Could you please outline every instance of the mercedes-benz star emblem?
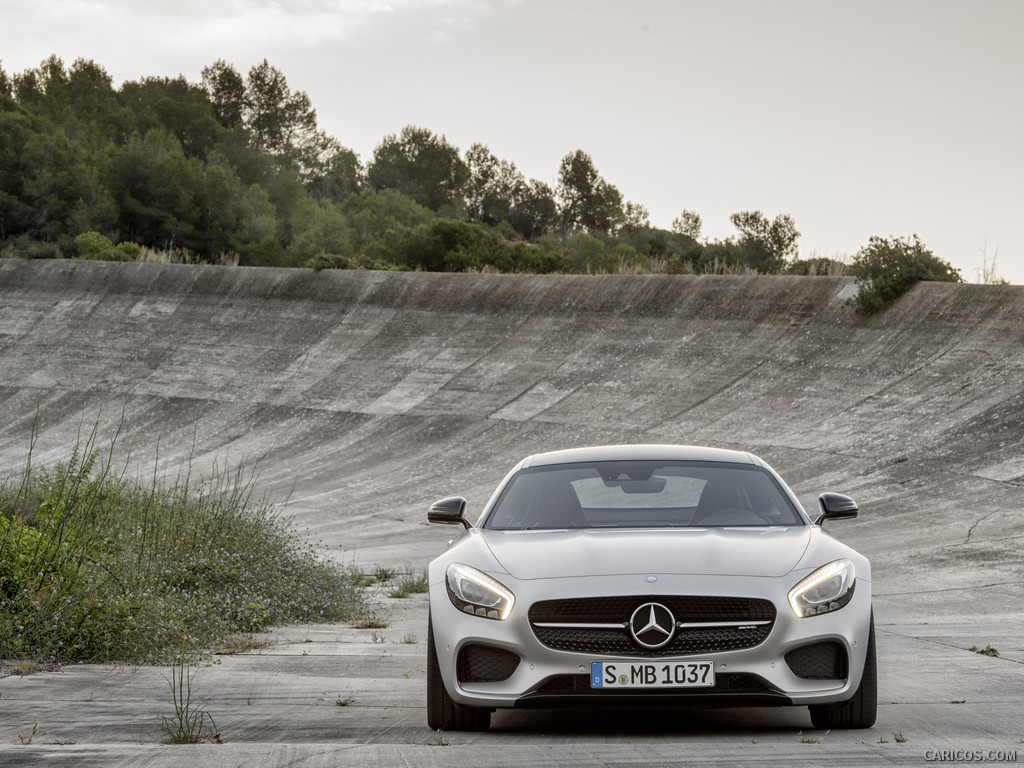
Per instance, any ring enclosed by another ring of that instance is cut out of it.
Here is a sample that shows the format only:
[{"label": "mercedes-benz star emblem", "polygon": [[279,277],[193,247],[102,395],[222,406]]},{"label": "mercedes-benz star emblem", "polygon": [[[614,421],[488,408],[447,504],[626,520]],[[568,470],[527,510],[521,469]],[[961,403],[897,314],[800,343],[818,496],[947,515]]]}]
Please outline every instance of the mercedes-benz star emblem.
[{"label": "mercedes-benz star emblem", "polygon": [[669,609],[658,603],[649,602],[638,607],[632,615],[629,624],[630,631],[633,637],[639,645],[647,649],[654,650],[661,648],[668,644],[674,635],[676,624],[674,616]]}]

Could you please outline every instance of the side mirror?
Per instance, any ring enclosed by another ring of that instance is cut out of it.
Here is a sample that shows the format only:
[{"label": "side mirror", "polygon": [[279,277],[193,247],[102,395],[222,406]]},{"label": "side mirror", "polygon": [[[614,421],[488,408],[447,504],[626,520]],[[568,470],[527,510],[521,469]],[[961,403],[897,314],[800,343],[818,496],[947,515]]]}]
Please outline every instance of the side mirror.
[{"label": "side mirror", "polygon": [[856,517],[859,509],[857,503],[850,497],[834,493],[824,493],[819,496],[818,502],[821,513],[814,524],[820,525],[827,520],[847,519]]},{"label": "side mirror", "polygon": [[465,518],[467,503],[466,499],[459,497],[451,497],[434,502],[428,510],[428,521],[432,523],[453,524],[461,524],[467,529],[473,526]]}]

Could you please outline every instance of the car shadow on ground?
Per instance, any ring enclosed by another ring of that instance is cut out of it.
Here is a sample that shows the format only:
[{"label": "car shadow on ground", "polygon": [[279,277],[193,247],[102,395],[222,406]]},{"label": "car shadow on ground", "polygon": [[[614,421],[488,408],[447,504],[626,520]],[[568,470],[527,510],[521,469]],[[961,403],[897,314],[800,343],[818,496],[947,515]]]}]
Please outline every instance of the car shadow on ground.
[{"label": "car shadow on ground", "polygon": [[641,708],[603,706],[599,708],[570,709],[498,710],[492,716],[491,731],[543,732],[547,734],[571,735],[576,734],[616,736],[697,733],[704,735],[783,731],[814,730],[806,707],[733,708]]}]

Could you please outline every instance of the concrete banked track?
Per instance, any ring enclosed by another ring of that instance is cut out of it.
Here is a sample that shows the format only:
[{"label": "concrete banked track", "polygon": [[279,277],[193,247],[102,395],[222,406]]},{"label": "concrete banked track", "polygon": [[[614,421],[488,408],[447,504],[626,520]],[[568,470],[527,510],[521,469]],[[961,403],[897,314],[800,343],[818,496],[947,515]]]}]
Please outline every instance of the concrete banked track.
[{"label": "concrete banked track", "polygon": [[3,260],[0,264],[0,466],[17,469],[23,461],[38,403],[41,407],[37,461],[61,459],[84,418],[88,427],[104,400],[107,430],[116,426],[124,397],[134,453],[174,470],[188,454],[197,467],[259,459],[260,487],[290,497],[298,520],[334,544],[362,550],[375,563],[377,548],[425,538],[425,506],[440,494],[464,493],[477,511],[513,461],[532,452],[596,443],[659,442],[717,445],[757,452],[787,477],[810,511],[822,489],[855,495],[863,509],[860,521],[839,526],[842,534],[868,549],[884,577],[890,548],[905,562],[909,544],[899,532],[913,532],[912,548],[930,559],[959,551],[964,578],[986,578],[972,566],[999,564],[1010,527],[1021,533],[1024,475],[1024,288],[921,284],[891,310],[871,319],[858,318],[844,301],[856,288],[844,278],[689,276],[519,276],[309,271]]},{"label": "concrete banked track", "polygon": [[640,442],[692,443],[751,450],[780,470],[812,513],[822,490],[848,493],[860,502],[861,517],[829,528],[873,559],[880,630],[955,647],[1003,640],[1004,656],[1022,660],[1020,591],[1024,537],[1024,287],[920,284],[881,315],[859,318],[846,301],[857,288],[848,278],[696,276],[526,276],[279,270],[0,259],[0,476],[19,471],[36,421],[36,462],[64,459],[84,416],[88,428],[102,403],[104,432],[117,426],[123,401],[134,455],[172,475],[188,457],[198,471],[258,459],[259,488],[288,501],[299,527],[347,563],[423,566],[454,532],[425,522],[428,502],[445,495],[466,495],[474,515],[513,462],[529,453],[586,444]]}]

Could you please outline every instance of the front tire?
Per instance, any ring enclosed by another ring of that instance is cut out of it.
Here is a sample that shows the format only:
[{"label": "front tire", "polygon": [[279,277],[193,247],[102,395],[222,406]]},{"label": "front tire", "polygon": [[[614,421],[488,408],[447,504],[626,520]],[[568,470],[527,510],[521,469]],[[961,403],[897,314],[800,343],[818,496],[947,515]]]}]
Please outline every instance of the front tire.
[{"label": "front tire", "polygon": [[846,702],[839,704],[809,706],[812,724],[818,729],[838,729],[869,728],[875,724],[877,711],[877,676],[874,623],[872,614],[869,633],[868,645],[863,673],[860,685],[852,698]]},{"label": "front tire", "polygon": [[436,731],[482,731],[489,729],[491,710],[486,709],[467,707],[455,704],[446,690],[439,668],[432,628],[432,621],[428,616],[427,651],[427,719],[428,727]]}]

